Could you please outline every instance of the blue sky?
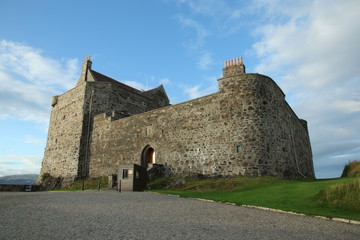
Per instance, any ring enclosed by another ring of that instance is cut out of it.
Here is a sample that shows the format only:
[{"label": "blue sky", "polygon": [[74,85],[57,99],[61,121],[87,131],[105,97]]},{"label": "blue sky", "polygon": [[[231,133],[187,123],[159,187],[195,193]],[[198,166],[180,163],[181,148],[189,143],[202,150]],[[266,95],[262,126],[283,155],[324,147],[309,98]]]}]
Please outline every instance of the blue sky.
[{"label": "blue sky", "polygon": [[243,56],[247,72],[257,72],[272,77],[285,93],[287,100],[299,117],[308,121],[317,178],[338,177],[347,161],[360,160],[360,2],[356,0],[299,0],[295,1],[269,0],[246,1],[242,0],[176,0],[88,1],[1,0],[0,8],[0,176],[25,173],[38,173],[45,148],[50,111],[51,96],[60,94],[74,87],[79,76],[81,64],[89,54],[93,62],[93,69],[136,88],[145,90],[163,84],[173,104],[217,92],[217,80],[222,74],[223,61]]}]

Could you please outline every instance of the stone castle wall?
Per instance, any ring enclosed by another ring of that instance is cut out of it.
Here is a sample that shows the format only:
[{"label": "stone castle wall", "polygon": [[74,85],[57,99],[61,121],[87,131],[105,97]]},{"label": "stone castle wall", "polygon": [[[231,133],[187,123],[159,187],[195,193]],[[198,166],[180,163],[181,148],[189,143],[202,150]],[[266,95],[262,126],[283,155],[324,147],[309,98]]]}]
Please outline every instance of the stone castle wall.
[{"label": "stone castle wall", "polygon": [[[156,163],[167,165],[176,175],[183,175],[200,173],[213,175],[250,175],[254,176],[269,175],[283,177],[300,172],[309,176],[313,175],[311,151],[310,146],[304,143],[308,141],[307,131],[285,101],[283,93],[270,78],[257,74],[244,74],[225,78],[219,80],[220,92],[187,102],[163,108],[122,119],[114,120],[108,114],[102,114],[95,117],[93,126],[90,157],[90,169],[89,173],[91,177],[115,174],[120,164],[141,164],[142,152],[149,145],[156,151]],[[298,157],[298,164],[294,158],[295,153]],[[291,137],[290,126],[291,124],[293,138]],[[295,148],[291,145],[294,139]]]},{"label": "stone castle wall", "polygon": [[245,74],[245,68],[241,59],[225,64],[224,77],[218,80],[219,92],[201,98],[171,106],[162,86],[145,92],[131,88],[92,70],[89,58],[83,64],[82,74],[75,88],[59,96],[54,97],[47,143],[40,175],[47,173],[55,177],[63,177],[71,182],[74,178],[107,176],[118,173],[120,164],[141,164],[144,159],[144,151],[150,147],[155,151],[155,163],[166,165],[174,174],[181,175],[195,174],[222,175],[246,175],[257,176],[268,175],[282,177],[297,175],[314,176],[311,150],[306,121],[299,119],[286,102],[284,94],[271,78],[258,74]]},{"label": "stone castle wall", "polygon": [[[302,124],[303,121],[298,118],[286,102],[284,93],[281,90],[271,78],[257,74],[245,74],[219,79],[220,91],[223,97],[224,114],[229,114],[228,118],[234,119],[231,123],[232,142],[240,141],[248,144],[247,149],[243,149],[245,155],[243,165],[248,165],[248,171],[253,172],[253,175],[273,175],[284,176],[291,175],[296,172],[300,172],[306,175],[313,176],[312,156],[307,127]],[[254,131],[248,131],[249,128]]]},{"label": "stone castle wall", "polygon": [[78,163],[80,152],[80,145],[82,133],[83,113],[84,101],[85,85],[80,85],[61,95],[53,97],[52,109],[51,114],[47,142],[39,178],[45,173],[51,173],[52,176],[57,177],[61,176],[67,178],[74,178],[78,172]]},{"label": "stone castle wall", "polygon": [[[87,176],[89,166],[87,162],[89,150],[91,134],[91,125],[93,116],[105,112],[109,113],[113,111],[118,113],[116,118],[122,118],[140,113],[164,106],[169,104],[166,95],[162,94],[161,90],[150,96],[145,96],[135,91],[127,91],[122,84],[103,81],[95,81],[94,76],[99,74],[90,69],[89,58],[83,65],[82,74],[76,87],[61,95],[53,97],[51,114],[47,141],[39,179],[45,172],[55,177],[64,177],[66,182],[71,182],[74,178]],[[86,73],[87,78],[83,77]]]},{"label": "stone castle wall", "polygon": [[148,97],[128,91],[120,85],[107,82],[86,82],[84,110],[83,113],[84,117],[82,139],[80,147],[79,169],[78,176],[87,176],[89,167],[86,160],[88,158],[90,143],[92,136],[91,125],[93,116],[94,116],[100,113],[116,113],[116,118],[123,118],[141,113],[167,105],[168,105],[168,102],[159,100],[162,98],[149,99]]}]

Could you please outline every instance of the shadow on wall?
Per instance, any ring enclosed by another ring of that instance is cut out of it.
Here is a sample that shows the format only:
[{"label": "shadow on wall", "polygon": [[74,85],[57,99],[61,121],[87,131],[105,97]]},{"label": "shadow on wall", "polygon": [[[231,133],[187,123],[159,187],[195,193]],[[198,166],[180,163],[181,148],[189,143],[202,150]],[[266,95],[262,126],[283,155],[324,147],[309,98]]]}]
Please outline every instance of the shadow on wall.
[{"label": "shadow on wall", "polygon": [[175,175],[171,169],[166,165],[160,164],[150,164],[147,172],[149,181],[151,181],[157,178],[166,177],[168,177],[175,176]]}]

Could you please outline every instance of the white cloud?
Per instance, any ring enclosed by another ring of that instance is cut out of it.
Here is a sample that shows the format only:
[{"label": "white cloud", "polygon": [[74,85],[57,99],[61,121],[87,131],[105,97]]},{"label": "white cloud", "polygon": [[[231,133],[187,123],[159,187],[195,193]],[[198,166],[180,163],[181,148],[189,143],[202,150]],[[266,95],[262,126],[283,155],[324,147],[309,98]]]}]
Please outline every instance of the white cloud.
[{"label": "white cloud", "polygon": [[343,166],[348,161],[360,158],[360,150],[358,146],[360,139],[360,83],[360,49],[357,45],[360,41],[360,24],[354,24],[360,22],[360,4],[356,1],[323,1],[318,1],[299,1],[295,2],[281,1],[257,1],[259,7],[264,10],[264,18],[270,19],[269,23],[260,26],[256,29],[256,33],[261,39],[252,46],[260,61],[255,71],[272,76],[276,80],[287,95],[289,101],[297,114],[308,121],[314,156],[315,166],[317,166],[320,177],[327,176],[322,168],[330,170],[329,162],[333,160],[336,170],[328,171],[340,174]]},{"label": "white cloud", "polygon": [[33,121],[42,122],[47,122],[49,115],[50,103],[51,95],[48,88],[43,86],[39,86],[19,80],[15,79],[10,75],[0,71],[0,85],[3,86],[0,90],[0,119],[4,119],[13,118]]},{"label": "white cloud", "polygon": [[0,177],[2,176],[20,174],[36,174],[40,172],[40,168],[42,159],[40,156],[32,156],[12,155],[2,155],[4,156],[0,156]]},{"label": "white cloud", "polygon": [[203,92],[199,90],[201,86],[199,85],[194,86],[185,88],[184,89],[185,93],[188,94],[189,98],[192,99],[200,97],[204,94],[201,93]]},{"label": "white cloud", "polygon": [[47,123],[49,116],[51,96],[65,91],[75,86],[79,74],[78,61],[74,59],[58,61],[44,56],[40,50],[22,44],[4,40],[0,40],[0,47],[0,119],[5,119],[12,118]]},{"label": "white cloud", "polygon": [[121,82],[138,90],[142,90],[146,91],[150,89],[152,89],[141,83],[134,81],[122,80]]},{"label": "white cloud", "polygon": [[209,33],[202,24],[201,24],[193,19],[186,17],[182,15],[177,15],[176,17],[184,28],[189,29],[193,29],[195,32],[195,37],[193,38],[191,37],[185,45],[191,49],[197,49],[203,45],[204,43],[205,38],[209,35]]},{"label": "white cloud", "polygon": [[233,33],[237,31],[245,24],[244,17],[248,11],[246,6],[246,2],[239,1],[230,3],[226,1],[210,0],[179,0],[178,3],[183,6],[185,6],[189,9],[192,14],[187,15],[198,15],[205,16],[203,23],[209,27],[218,35],[225,35]]},{"label": "white cloud", "polygon": [[349,113],[360,112],[360,100],[340,100],[336,102],[334,106],[335,107],[339,110],[346,111],[344,112]]},{"label": "white cloud", "polygon": [[159,81],[159,83],[165,85],[166,84],[170,84],[171,82],[169,78],[161,78]]},{"label": "white cloud", "polygon": [[200,57],[199,61],[197,63],[198,68],[202,70],[207,70],[213,63],[213,61],[212,56],[210,52],[207,52],[203,53]]},{"label": "white cloud", "polygon": [[215,15],[215,10],[218,9],[218,10],[222,8],[224,4],[223,2],[215,0],[181,0],[182,5],[183,4],[187,4],[192,11],[196,13],[199,13],[205,15]]},{"label": "white cloud", "polygon": [[26,136],[25,141],[27,143],[31,144],[40,145],[44,144],[44,139],[40,138],[36,138],[31,136]]},{"label": "white cloud", "polygon": [[28,82],[30,82],[36,85],[51,86],[58,86],[67,89],[74,87],[74,81],[78,76],[79,72],[78,65],[79,65],[78,60],[74,59],[59,61],[44,56],[40,50],[22,44],[4,40],[0,41],[0,70],[16,74],[24,79]]},{"label": "white cloud", "polygon": [[[142,91],[146,91],[151,89],[154,88],[154,84],[156,84],[156,83],[165,85],[166,84],[170,84],[171,82],[172,81],[168,78],[162,78],[158,80],[157,79],[155,76],[146,76],[145,78],[150,80],[146,80],[146,84],[141,83],[141,82],[125,80],[121,80],[121,82],[138,90]],[[150,84],[147,83],[151,82],[150,83]]]},{"label": "white cloud", "polygon": [[186,94],[188,95],[189,99],[192,99],[201,97],[214,93],[218,91],[218,88],[217,81],[213,80],[216,78],[214,77],[212,77],[208,79],[208,84],[205,88],[200,84],[193,86],[181,86]]}]

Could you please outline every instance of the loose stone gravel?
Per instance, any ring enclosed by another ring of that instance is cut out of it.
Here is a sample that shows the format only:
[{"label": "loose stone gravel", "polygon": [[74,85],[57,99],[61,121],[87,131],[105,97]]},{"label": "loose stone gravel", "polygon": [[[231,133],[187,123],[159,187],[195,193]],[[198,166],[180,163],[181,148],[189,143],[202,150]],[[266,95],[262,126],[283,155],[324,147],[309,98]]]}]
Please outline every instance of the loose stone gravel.
[{"label": "loose stone gravel", "polygon": [[26,193],[0,192],[0,239],[293,239],[359,239],[360,233],[360,226],[305,216],[299,216],[210,202],[201,201],[151,193],[141,192],[90,191],[82,192],[30,192]]}]

